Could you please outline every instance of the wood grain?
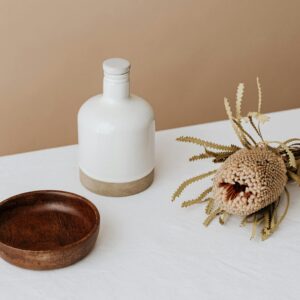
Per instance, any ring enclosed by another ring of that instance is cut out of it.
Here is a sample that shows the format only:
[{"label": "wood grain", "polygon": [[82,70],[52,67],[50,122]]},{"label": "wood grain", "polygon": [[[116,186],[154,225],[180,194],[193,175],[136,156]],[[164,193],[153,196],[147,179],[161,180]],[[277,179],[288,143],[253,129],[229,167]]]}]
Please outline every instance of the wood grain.
[{"label": "wood grain", "polygon": [[89,201],[78,195],[61,191],[35,191],[14,196],[0,203],[0,255],[9,262],[18,266],[31,269],[50,269],[64,267],[76,262],[88,254],[94,245],[98,235],[100,222],[100,216],[96,207]]},{"label": "wood grain", "polygon": [[133,195],[143,191],[149,187],[152,183],[154,179],[154,169],[149,174],[142,178],[134,181],[121,183],[117,183],[107,182],[96,180],[92,178],[87,175],[80,169],[80,180],[83,186],[85,186],[89,190],[97,194],[113,197],[120,197]]}]

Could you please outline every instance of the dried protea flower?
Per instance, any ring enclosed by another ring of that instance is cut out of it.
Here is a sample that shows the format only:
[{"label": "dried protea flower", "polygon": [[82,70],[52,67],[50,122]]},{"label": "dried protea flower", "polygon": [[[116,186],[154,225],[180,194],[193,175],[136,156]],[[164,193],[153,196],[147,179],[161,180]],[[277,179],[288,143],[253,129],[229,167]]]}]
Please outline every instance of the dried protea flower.
[{"label": "dried protea flower", "polygon": [[265,207],[278,199],[282,192],[287,182],[287,172],[285,164],[282,158],[266,147],[256,147],[251,149],[241,149],[229,157],[219,169],[215,175],[213,189],[213,195],[216,205],[228,213],[243,216],[249,215]]}]

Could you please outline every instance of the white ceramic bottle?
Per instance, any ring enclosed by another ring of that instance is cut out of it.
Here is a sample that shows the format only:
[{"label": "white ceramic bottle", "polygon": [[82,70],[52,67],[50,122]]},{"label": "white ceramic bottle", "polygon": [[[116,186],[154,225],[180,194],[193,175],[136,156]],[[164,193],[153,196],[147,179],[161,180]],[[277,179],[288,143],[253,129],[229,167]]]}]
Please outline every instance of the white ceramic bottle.
[{"label": "white ceramic bottle", "polygon": [[99,194],[111,196],[125,196],[134,194],[142,191],[151,185],[154,175],[154,150],[155,128],[154,114],[151,106],[145,100],[130,93],[129,75],[130,64],[127,60],[119,58],[113,58],[104,61],[103,66],[104,73],[103,86],[103,94],[94,96],[85,102],[80,109],[78,115],[79,168],[81,182],[88,189]]}]

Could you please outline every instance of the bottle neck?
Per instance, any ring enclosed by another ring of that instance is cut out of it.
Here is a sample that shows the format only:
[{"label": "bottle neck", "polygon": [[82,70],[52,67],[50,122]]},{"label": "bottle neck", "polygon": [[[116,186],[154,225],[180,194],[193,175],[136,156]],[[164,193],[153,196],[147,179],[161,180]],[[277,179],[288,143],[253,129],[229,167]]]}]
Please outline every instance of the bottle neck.
[{"label": "bottle neck", "polygon": [[103,94],[104,98],[111,99],[123,99],[128,98],[130,94],[130,90],[129,73],[124,74],[120,75],[116,75],[108,74],[104,71],[103,86]]}]

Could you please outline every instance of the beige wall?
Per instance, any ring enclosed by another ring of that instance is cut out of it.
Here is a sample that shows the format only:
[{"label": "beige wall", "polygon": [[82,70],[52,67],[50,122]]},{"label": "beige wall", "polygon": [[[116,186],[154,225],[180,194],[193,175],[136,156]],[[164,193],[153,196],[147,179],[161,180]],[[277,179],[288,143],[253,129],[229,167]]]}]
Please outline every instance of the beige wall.
[{"label": "beige wall", "polygon": [[259,74],[263,86],[264,110],[275,111],[299,106],[300,92],[300,1],[264,0],[245,1],[241,0],[169,0],[34,0],[0,0],[0,155],[5,154],[76,143],[76,114],[81,104],[89,97],[101,91],[101,61],[106,58],[116,56],[127,58],[132,62],[132,90],[150,100],[156,111],[158,129],[163,129],[225,118],[222,99],[225,95],[233,98],[237,83],[244,80],[247,90],[248,108],[253,108],[256,102],[255,77]]}]

